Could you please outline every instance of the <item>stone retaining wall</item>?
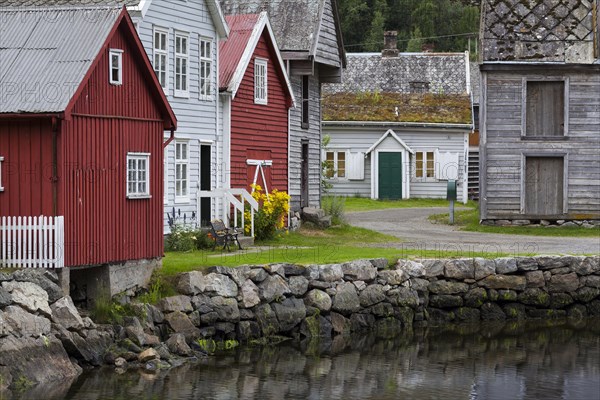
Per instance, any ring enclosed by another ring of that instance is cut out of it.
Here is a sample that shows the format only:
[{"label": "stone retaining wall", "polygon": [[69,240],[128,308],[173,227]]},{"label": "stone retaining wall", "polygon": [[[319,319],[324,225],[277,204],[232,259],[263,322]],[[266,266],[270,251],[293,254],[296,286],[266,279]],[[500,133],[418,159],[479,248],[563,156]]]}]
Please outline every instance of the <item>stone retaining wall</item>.
[{"label": "stone retaining wall", "polygon": [[390,268],[385,259],[363,260],[341,264],[304,267],[290,264],[263,266],[246,266],[237,268],[213,267],[205,274],[194,272],[181,274],[177,289],[184,295],[162,300],[159,306],[170,328],[186,335],[245,341],[265,336],[280,335],[296,337],[327,336],[372,330],[409,328],[414,324],[433,324],[533,318],[581,318],[600,315],[600,257],[567,257],[520,258],[433,260],[412,261],[402,260]]}]

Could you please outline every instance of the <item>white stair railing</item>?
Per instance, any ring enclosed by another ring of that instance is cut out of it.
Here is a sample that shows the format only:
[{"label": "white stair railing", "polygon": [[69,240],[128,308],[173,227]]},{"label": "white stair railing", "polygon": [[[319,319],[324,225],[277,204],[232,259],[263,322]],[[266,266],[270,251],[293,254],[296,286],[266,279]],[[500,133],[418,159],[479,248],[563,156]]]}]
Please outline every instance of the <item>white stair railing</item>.
[{"label": "white stair railing", "polygon": [[[231,206],[234,208],[233,226],[237,228],[244,228],[245,224],[245,206],[247,202],[250,206],[251,222],[251,236],[254,237],[254,214],[258,211],[259,205],[257,201],[253,198],[249,192],[244,189],[215,189],[211,191],[198,191],[197,195],[198,199],[197,203],[199,208],[201,198],[213,198],[222,200],[222,208],[217,207],[217,213],[216,218],[222,219],[227,226],[231,226],[230,215]],[[241,226],[238,225],[238,212],[241,212]],[[200,208],[197,214],[200,218]]]},{"label": "white stair railing", "polygon": [[50,217],[45,216],[35,217],[2,217],[0,228],[0,266],[5,267],[44,268],[64,268],[64,216]]}]

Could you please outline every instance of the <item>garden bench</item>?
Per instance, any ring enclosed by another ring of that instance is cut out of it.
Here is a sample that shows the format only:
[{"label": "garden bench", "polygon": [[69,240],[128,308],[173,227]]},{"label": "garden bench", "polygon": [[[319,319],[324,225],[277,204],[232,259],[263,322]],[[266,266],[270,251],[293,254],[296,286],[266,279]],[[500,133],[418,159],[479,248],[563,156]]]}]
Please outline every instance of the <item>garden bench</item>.
[{"label": "garden bench", "polygon": [[239,249],[242,250],[242,246],[238,239],[239,232],[235,229],[227,228],[221,219],[215,219],[210,222],[211,229],[211,233],[214,239],[213,251],[217,245],[222,246],[223,249],[227,248],[228,251],[230,251],[230,243],[237,243]]}]

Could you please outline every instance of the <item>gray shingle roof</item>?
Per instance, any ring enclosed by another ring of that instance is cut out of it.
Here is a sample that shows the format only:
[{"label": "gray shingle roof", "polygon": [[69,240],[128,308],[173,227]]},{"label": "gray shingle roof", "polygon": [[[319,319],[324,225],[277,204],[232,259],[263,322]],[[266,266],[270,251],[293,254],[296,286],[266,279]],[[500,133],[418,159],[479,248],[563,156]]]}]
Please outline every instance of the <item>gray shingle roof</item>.
[{"label": "gray shingle roof", "polygon": [[27,112],[36,113],[64,111],[74,93],[79,86],[105,41],[120,13],[119,8],[89,9],[44,9],[12,10],[8,8],[0,8],[0,90],[0,113],[18,113]]},{"label": "gray shingle roof", "polygon": [[466,57],[464,53],[402,53],[397,57],[382,57],[380,53],[348,53],[347,58],[347,65],[340,84],[324,84],[323,91],[329,93],[352,92],[380,92],[411,93],[411,82],[427,83],[428,89],[424,92],[451,94],[466,94]]},{"label": "gray shingle roof", "polygon": [[109,5],[110,6],[115,6],[122,7],[123,5],[130,6],[137,6],[140,2],[140,0],[0,0],[0,7],[16,7],[21,8],[54,6],[69,7],[74,6],[79,7],[83,6],[92,7],[97,6],[101,7]]},{"label": "gray shingle roof", "polygon": [[320,11],[323,4],[324,0],[220,0],[221,5],[224,13],[228,15],[233,14],[249,14],[258,13],[262,11],[267,11],[279,47],[281,51],[303,51],[310,52],[312,48],[317,32],[320,15]]},{"label": "gray shingle roof", "polygon": [[480,104],[480,84],[481,76],[480,67],[478,63],[470,62],[470,72],[471,88],[473,95],[473,104]]},{"label": "gray shingle roof", "polygon": [[592,0],[483,0],[482,36],[482,56],[484,61],[510,61],[588,63],[593,62],[593,35]]}]

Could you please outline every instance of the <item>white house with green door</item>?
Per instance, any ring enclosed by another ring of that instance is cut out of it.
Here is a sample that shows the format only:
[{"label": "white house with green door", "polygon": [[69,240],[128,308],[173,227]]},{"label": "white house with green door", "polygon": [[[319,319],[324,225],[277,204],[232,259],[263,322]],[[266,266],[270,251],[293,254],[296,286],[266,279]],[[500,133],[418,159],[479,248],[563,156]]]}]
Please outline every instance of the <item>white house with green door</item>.
[{"label": "white house with green door", "polygon": [[448,180],[456,180],[458,185],[458,201],[468,201],[468,170],[469,135],[472,131],[472,111],[469,78],[469,58],[465,53],[438,54],[434,53],[392,53],[384,51],[383,55],[378,53],[347,54],[348,64],[342,83],[325,85],[323,92],[323,133],[330,137],[329,144],[323,150],[327,177],[332,186],[330,193],[335,195],[368,197],[378,199],[446,198]]}]

